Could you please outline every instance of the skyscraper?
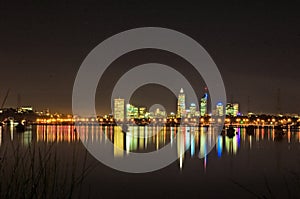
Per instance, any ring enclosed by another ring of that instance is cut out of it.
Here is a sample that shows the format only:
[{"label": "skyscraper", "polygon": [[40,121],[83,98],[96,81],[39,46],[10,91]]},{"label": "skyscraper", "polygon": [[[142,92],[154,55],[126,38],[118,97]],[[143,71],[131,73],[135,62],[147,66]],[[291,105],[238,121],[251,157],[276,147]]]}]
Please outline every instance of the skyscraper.
[{"label": "skyscraper", "polygon": [[207,113],[207,105],[208,95],[206,92],[202,98],[201,97],[200,106],[200,116],[205,116]]},{"label": "skyscraper", "polygon": [[216,106],[216,115],[219,116],[223,116],[224,114],[224,107],[223,103],[219,102]]},{"label": "skyscraper", "polygon": [[139,116],[139,108],[134,106],[135,105],[127,104],[126,107],[126,119],[128,120],[136,118],[140,117]]},{"label": "skyscraper", "polygon": [[147,109],[146,107],[139,107],[138,110],[138,114],[140,119],[145,118],[146,117]]},{"label": "skyscraper", "polygon": [[239,104],[237,103],[231,104],[233,103],[227,103],[226,108],[226,115],[230,116],[234,116],[236,117],[239,113]]},{"label": "skyscraper", "polygon": [[190,107],[190,111],[191,117],[195,117],[196,113],[196,104],[195,103],[191,103]]},{"label": "skyscraper", "polygon": [[114,99],[114,111],[113,109],[114,119],[117,121],[123,121],[125,116],[124,109],[125,111],[125,100],[123,99],[117,98],[119,99]]},{"label": "skyscraper", "polygon": [[233,115],[236,116],[239,114],[239,105],[240,104],[236,103],[234,104],[233,105]]},{"label": "skyscraper", "polygon": [[226,115],[231,116],[235,115],[234,114],[234,111],[233,104],[229,103],[227,103],[226,106]]},{"label": "skyscraper", "polygon": [[185,110],[185,95],[182,87],[180,90],[180,92],[178,96],[177,111],[177,117],[180,118],[183,116],[184,116]]}]

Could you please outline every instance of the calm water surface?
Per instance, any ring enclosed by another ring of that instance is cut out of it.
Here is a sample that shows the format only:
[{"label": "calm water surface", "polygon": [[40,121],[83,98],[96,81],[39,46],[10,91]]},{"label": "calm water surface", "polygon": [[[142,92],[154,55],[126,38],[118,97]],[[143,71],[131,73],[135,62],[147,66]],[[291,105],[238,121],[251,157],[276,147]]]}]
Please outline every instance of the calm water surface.
[{"label": "calm water surface", "polygon": [[[251,136],[247,135],[244,128],[235,128],[237,134],[232,138],[214,134],[210,128],[183,127],[179,128],[141,127],[131,127],[127,130],[131,133],[125,134],[117,127],[82,126],[77,128],[77,135],[73,126],[47,126],[39,125],[30,127],[23,133],[17,133],[13,126],[0,127],[0,155],[8,159],[13,155],[16,148],[24,151],[33,146],[42,149],[49,147],[54,148],[57,155],[69,165],[75,164],[74,157],[76,157],[76,164],[81,165],[85,162],[90,168],[82,183],[80,193],[77,189],[74,196],[97,198],[191,198],[264,198],[300,198],[300,130],[287,130],[283,137],[277,137],[272,129],[256,129],[255,134]],[[179,139],[175,146],[178,151],[186,150],[185,154],[181,156],[172,164],[158,171],[142,174],[132,174],[120,172],[107,167],[98,161],[86,151],[80,140],[78,133],[82,139],[96,143],[103,143],[109,140],[113,142],[115,147],[113,154],[115,158],[122,158],[132,152],[146,152],[158,150],[170,142],[171,146],[175,139]],[[57,170],[69,170],[64,165]],[[213,149],[209,152],[208,150],[212,145]],[[125,150],[121,152],[117,148]]]}]

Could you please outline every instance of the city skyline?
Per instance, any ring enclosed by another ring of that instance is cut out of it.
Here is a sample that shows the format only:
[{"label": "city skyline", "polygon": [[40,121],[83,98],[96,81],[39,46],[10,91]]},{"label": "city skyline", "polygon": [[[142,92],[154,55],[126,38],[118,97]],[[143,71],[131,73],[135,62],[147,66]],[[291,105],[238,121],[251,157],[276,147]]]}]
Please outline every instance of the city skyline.
[{"label": "city skyline", "polygon": [[[228,115],[234,116],[241,115],[245,115],[254,113],[249,106],[249,101],[247,107],[247,111],[243,113],[240,110],[240,103],[236,101],[231,101],[226,104],[218,103],[212,106],[209,102],[210,102],[209,97],[209,92],[207,88],[208,87],[204,87],[204,95],[200,98],[198,106],[198,111],[195,102],[186,103],[186,96],[182,87],[180,90],[178,96],[176,100],[176,109],[172,109],[168,111],[164,110],[166,114],[170,114],[175,113],[178,118],[183,115],[185,116],[191,113],[191,110],[199,116],[204,116],[207,114],[211,114],[217,111],[216,114],[222,116],[225,112],[227,116]],[[154,106],[157,104],[151,104],[148,106],[143,105],[145,104],[139,105],[134,104],[129,101],[125,103],[125,99],[118,97],[120,98],[113,99],[113,105],[114,103],[113,109],[109,112],[101,112],[97,111],[97,115],[111,115],[109,114],[115,115],[117,111],[117,120],[122,120],[129,117],[127,113],[128,107],[125,108],[125,105],[130,106],[134,108],[135,106],[140,107],[146,110],[150,108],[150,106]],[[36,112],[49,112],[49,108],[38,109],[34,109],[32,105],[21,105],[21,97],[22,96],[18,95],[18,106],[14,107],[5,107],[7,98],[11,90],[8,90],[2,102],[2,109],[0,108],[1,114],[4,109],[16,109],[18,113],[23,109],[29,109]],[[256,112],[256,114],[262,114],[285,115],[289,114],[297,115],[297,113],[281,113],[281,107],[277,103],[277,112],[273,113],[260,112]],[[120,106],[123,106],[123,113],[121,110]],[[70,113],[62,113],[65,114],[73,114],[69,112]],[[197,93],[198,96],[201,96],[201,94]],[[115,108],[116,106],[119,106],[116,110]],[[191,107],[187,110],[186,107]],[[211,106],[213,108],[210,110]],[[56,111],[55,113],[60,113]]]},{"label": "city skyline", "polygon": [[[191,113],[193,113],[199,116],[211,115],[214,110],[221,112],[221,109],[227,115],[232,116],[252,114],[257,114],[280,115],[297,115],[297,113],[278,113],[280,112],[275,113],[257,112],[256,113],[251,111],[243,113],[240,112],[240,105],[237,101],[231,102],[227,102],[226,105],[221,103],[217,103],[214,107],[215,107],[208,112],[211,105],[208,99],[208,93],[204,93],[204,95],[199,102],[198,110],[195,103],[193,102],[189,104],[185,104],[185,95],[183,90],[181,87],[177,100],[177,107],[176,111],[172,111],[166,112],[164,109],[160,110],[159,108],[155,110],[163,111],[166,113],[170,114],[174,113],[176,116],[181,117],[181,115],[185,115]],[[151,107],[135,105],[129,102],[125,103],[125,99],[118,97],[120,98],[113,99],[114,103],[113,109],[109,112],[102,112],[96,115],[108,115],[113,114],[114,116],[117,112],[117,118],[124,118],[128,117],[124,110],[138,108],[140,107],[147,110]],[[3,107],[0,111],[1,114],[4,110],[15,109],[17,113],[21,113],[29,111],[40,113],[48,113],[49,115],[50,109],[48,108],[38,109],[31,105],[21,105],[23,106],[9,107]],[[63,114],[69,115],[73,113],[58,112],[56,111],[52,113]],[[119,108],[115,109],[116,105]],[[122,107],[125,109],[121,111]],[[190,109],[186,109],[187,106]],[[219,115],[221,114],[216,114]]]},{"label": "city skyline", "polygon": [[[150,107],[144,106],[136,106],[125,101],[125,99],[118,97],[120,98],[113,99],[114,103],[113,110],[113,115],[114,119],[118,122],[123,122],[126,117],[127,122],[133,119],[156,118],[156,117],[163,118],[170,116],[178,118],[184,118],[205,117],[211,115],[222,116],[226,115],[227,116],[231,116],[236,117],[242,115],[239,110],[239,104],[235,102],[236,103],[231,103],[227,102],[226,104],[219,102],[215,105],[211,105],[208,100],[209,97],[207,88],[205,88],[205,92],[199,103],[197,108],[195,101],[189,104],[186,101],[186,96],[183,88],[180,88],[178,95],[177,102],[177,107],[176,111],[167,112],[164,107],[160,105],[162,107],[157,107],[151,111]],[[250,112],[248,112],[247,114],[253,114]],[[210,110],[209,107],[213,107]],[[165,115],[162,117],[160,116]]]}]

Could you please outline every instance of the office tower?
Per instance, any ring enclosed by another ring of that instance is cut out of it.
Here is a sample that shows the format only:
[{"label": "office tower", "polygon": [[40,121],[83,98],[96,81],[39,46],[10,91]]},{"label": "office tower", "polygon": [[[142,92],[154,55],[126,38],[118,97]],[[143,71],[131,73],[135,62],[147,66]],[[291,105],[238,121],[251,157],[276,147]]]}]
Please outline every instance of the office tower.
[{"label": "office tower", "polygon": [[139,112],[138,107],[136,107],[130,104],[127,104],[126,107],[126,119],[128,120],[136,118],[140,117],[139,116]]},{"label": "office tower", "polygon": [[220,101],[218,104],[217,102],[216,109],[216,115],[219,116],[223,116],[224,114],[224,107],[222,103]]},{"label": "office tower", "polygon": [[205,116],[207,113],[207,105],[208,95],[206,92],[202,98],[201,97],[200,106],[200,116]]},{"label": "office tower", "polygon": [[177,111],[177,117],[180,118],[183,116],[184,116],[185,112],[185,95],[182,87],[180,90],[180,92],[178,96]]},{"label": "office tower", "polygon": [[239,104],[237,103],[231,104],[233,103],[227,103],[226,108],[226,115],[231,116],[232,116],[236,117],[239,113]]},{"label": "office tower", "polygon": [[234,112],[233,105],[234,104],[228,103],[226,105],[226,115],[231,116],[233,116],[234,113],[232,112]]},{"label": "office tower", "polygon": [[234,103],[233,106],[233,116],[237,116],[239,113],[239,104],[238,103]]},{"label": "office tower", "polygon": [[191,103],[190,108],[189,107],[191,117],[195,117],[196,113],[196,104],[195,103]]},{"label": "office tower", "polygon": [[133,117],[132,114],[132,107],[134,107],[130,104],[126,104],[126,119],[129,120]]},{"label": "office tower", "polygon": [[138,110],[138,114],[140,119],[145,118],[146,118],[146,115],[147,111],[146,107],[139,107]]},{"label": "office tower", "polygon": [[114,111],[113,109],[114,119],[117,121],[123,121],[125,116],[125,112],[124,114],[125,110],[124,111],[125,107],[125,101],[126,100],[122,99],[118,98],[120,99],[114,99]]}]

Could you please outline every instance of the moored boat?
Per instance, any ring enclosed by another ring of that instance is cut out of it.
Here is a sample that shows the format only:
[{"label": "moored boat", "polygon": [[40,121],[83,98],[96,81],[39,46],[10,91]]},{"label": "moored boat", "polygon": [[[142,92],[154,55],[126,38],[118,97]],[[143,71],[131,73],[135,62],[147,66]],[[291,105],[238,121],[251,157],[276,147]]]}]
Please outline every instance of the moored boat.
[{"label": "moored boat", "polygon": [[25,124],[25,120],[22,120],[22,121],[18,123],[15,127],[17,132],[21,132],[20,133],[25,131],[26,127]]}]

